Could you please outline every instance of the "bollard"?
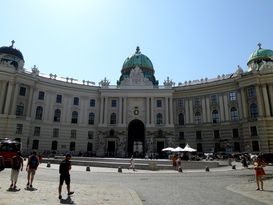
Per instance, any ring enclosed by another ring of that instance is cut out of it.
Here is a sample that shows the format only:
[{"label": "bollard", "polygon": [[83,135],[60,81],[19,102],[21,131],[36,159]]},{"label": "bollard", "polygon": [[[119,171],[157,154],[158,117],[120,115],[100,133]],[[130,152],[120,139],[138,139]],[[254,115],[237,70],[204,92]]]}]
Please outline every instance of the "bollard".
[{"label": "bollard", "polygon": [[234,169],[236,169],[236,165],[232,165],[232,169],[236,170]]},{"label": "bollard", "polygon": [[51,166],[50,162],[48,162],[47,165],[48,168],[52,167]]},{"label": "bollard", "polygon": [[86,171],[90,172],[90,167],[88,165],[86,168]]},{"label": "bollard", "polygon": [[118,170],[119,171],[117,172],[122,173],[122,169],[119,165]]},{"label": "bollard", "polygon": [[208,166],[206,166],[205,169],[206,172],[209,172],[210,171]]},{"label": "bollard", "polygon": [[183,172],[182,169],[182,167],[180,165],[178,168],[178,172]]}]

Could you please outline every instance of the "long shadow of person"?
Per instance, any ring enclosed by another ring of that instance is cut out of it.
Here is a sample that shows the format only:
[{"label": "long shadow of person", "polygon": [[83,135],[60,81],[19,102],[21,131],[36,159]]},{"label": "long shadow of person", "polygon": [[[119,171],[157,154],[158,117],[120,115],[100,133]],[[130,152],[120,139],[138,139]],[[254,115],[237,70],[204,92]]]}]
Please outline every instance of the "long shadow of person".
[{"label": "long shadow of person", "polygon": [[62,204],[70,204],[75,205],[77,204],[73,202],[75,201],[72,201],[71,197],[69,196],[65,199],[61,199],[60,202]]}]

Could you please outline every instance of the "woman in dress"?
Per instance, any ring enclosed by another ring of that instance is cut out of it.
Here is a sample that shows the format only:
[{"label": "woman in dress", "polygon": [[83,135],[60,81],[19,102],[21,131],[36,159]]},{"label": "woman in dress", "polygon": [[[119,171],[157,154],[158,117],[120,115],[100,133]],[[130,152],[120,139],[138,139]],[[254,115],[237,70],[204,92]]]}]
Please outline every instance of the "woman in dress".
[{"label": "woman in dress", "polygon": [[263,168],[265,165],[265,164],[261,158],[262,157],[258,156],[254,163],[254,166],[256,178],[257,188],[256,190],[260,190],[263,191],[263,177],[265,174],[265,172]]}]

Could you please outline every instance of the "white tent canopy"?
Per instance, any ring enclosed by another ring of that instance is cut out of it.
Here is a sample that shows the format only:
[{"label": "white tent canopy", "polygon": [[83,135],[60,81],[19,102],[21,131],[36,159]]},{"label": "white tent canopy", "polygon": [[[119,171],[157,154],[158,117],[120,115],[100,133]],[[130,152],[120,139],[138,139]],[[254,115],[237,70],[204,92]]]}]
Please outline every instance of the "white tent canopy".
[{"label": "white tent canopy", "polygon": [[188,144],[184,147],[183,151],[190,152],[196,152],[197,150],[193,148],[191,148]]},{"label": "white tent canopy", "polygon": [[184,149],[180,147],[177,147],[173,149],[172,152],[183,152],[184,150]]},{"label": "white tent canopy", "polygon": [[166,147],[168,148],[163,148],[162,151],[173,151],[175,149],[171,147]]}]

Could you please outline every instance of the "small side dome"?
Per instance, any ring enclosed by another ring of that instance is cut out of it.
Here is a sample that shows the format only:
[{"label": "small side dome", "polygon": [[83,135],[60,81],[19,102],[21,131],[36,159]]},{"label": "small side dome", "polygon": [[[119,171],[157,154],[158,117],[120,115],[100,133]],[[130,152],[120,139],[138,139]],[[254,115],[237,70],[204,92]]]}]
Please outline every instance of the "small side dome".
[{"label": "small side dome", "polygon": [[248,61],[247,65],[250,65],[252,62],[259,63],[262,61],[273,61],[273,51],[269,49],[265,49],[261,48],[261,44],[259,42],[258,47],[258,49],[251,54]]},{"label": "small side dome", "polygon": [[7,46],[0,47],[0,54],[6,54],[13,55],[24,61],[24,58],[21,52],[17,49],[13,47],[14,43],[16,42],[14,41],[15,40],[11,41],[12,45],[7,47]]}]

